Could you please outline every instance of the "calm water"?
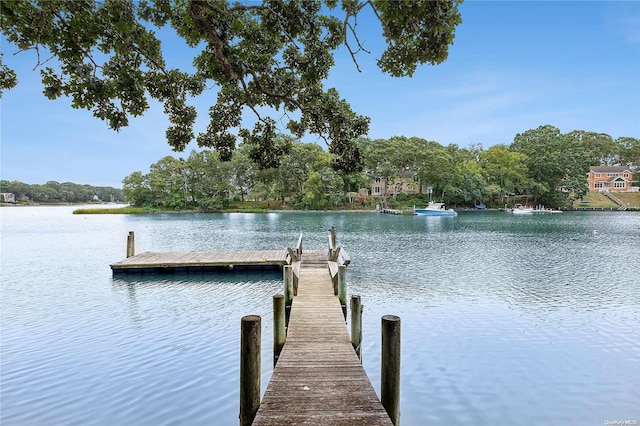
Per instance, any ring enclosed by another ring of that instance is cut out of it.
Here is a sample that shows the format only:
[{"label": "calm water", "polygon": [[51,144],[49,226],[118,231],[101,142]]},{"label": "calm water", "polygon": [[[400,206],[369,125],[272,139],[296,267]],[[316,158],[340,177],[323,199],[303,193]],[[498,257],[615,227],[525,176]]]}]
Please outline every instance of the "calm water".
[{"label": "calm water", "polygon": [[281,291],[280,275],[190,275],[113,278],[108,265],[124,258],[127,231],[136,231],[137,252],[234,248],[276,248],[295,245],[299,232],[304,232],[306,248],[325,248],[328,228],[337,227],[339,241],[353,257],[348,276],[349,293],[362,295],[364,306],[364,366],[377,391],[380,379],[380,316],[393,313],[402,317],[401,421],[403,425],[442,424],[494,425],[571,424],[602,425],[608,420],[640,420],[640,213],[574,213],[520,217],[501,213],[461,214],[455,218],[406,217],[368,214],[325,214],[315,213],[117,216],[109,215],[72,215],[72,207],[1,208],[1,425],[236,425],[238,420],[239,328],[241,316],[255,313],[263,316],[263,393],[271,373],[271,295]]}]

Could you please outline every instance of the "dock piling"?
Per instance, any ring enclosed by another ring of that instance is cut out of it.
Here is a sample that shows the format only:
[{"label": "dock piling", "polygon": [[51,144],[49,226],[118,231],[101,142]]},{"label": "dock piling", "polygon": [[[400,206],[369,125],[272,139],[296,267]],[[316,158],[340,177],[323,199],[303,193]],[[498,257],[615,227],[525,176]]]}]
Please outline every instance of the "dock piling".
[{"label": "dock piling", "polygon": [[273,342],[274,364],[274,368],[277,363],[280,354],[284,345],[286,338],[285,313],[285,305],[284,296],[281,294],[277,294],[273,296]]},{"label": "dock piling", "polygon": [[127,242],[126,255],[127,258],[132,257],[135,255],[135,246],[134,235],[134,231],[130,231],[127,238]]},{"label": "dock piling", "polygon": [[284,300],[286,316],[286,324],[288,324],[290,314],[291,306],[293,299],[294,295],[293,288],[293,267],[290,265],[284,265],[283,269],[284,289]]},{"label": "dock piling", "polygon": [[357,355],[362,363],[362,354],[361,350],[362,336],[362,311],[363,307],[361,301],[361,297],[358,295],[352,295],[351,300],[350,306],[351,312],[351,342],[354,349]]},{"label": "dock piling", "polygon": [[240,367],[240,412],[239,419],[240,426],[249,426],[252,424],[260,405],[260,377],[261,355],[261,317],[256,315],[248,315],[241,318],[241,344]]},{"label": "dock piling", "polygon": [[337,231],[334,226],[328,231],[330,231],[329,246],[329,258],[333,258],[334,252],[337,247]]},{"label": "dock piling", "polygon": [[400,354],[401,332],[401,322],[399,316],[389,315],[382,316],[382,346],[381,369],[381,401],[390,418],[394,425],[398,426],[400,415],[400,362],[401,358]]}]

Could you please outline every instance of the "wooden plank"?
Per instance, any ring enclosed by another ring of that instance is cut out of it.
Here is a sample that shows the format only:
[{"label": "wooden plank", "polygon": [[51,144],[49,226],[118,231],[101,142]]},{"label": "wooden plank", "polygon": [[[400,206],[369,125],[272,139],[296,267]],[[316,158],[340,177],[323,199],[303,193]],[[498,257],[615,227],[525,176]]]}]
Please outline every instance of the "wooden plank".
[{"label": "wooden plank", "polygon": [[338,258],[338,263],[344,265],[349,265],[351,260],[350,256],[349,256],[345,250],[341,248]]},{"label": "wooden plank", "polygon": [[392,425],[391,421],[379,400],[351,344],[340,304],[334,294],[332,280],[327,268],[327,252],[315,252],[312,261],[308,259],[309,252],[305,252],[300,271],[298,294],[293,300],[288,332],[285,344],[254,421],[253,426],[276,425]]},{"label": "wooden plank", "polygon": [[338,263],[334,261],[327,261],[330,273],[331,278],[335,277],[338,273]]}]

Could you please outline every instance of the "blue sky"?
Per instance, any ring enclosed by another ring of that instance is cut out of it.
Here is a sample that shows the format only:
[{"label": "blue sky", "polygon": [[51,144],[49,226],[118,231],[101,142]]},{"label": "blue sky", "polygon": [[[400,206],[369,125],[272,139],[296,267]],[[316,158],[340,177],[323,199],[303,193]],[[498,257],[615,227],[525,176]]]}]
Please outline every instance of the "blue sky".
[{"label": "blue sky", "polygon": [[[437,66],[422,66],[411,78],[397,79],[383,75],[375,66],[375,60],[382,51],[377,27],[371,17],[363,16],[359,21],[361,39],[372,54],[358,57],[362,72],[358,73],[345,50],[338,53],[327,87],[336,87],[358,113],[371,117],[370,138],[388,138],[395,135],[422,137],[445,145],[453,143],[463,147],[480,143],[486,148],[498,144],[510,144],[516,134],[546,124],[554,125],[564,132],[583,130],[607,133],[614,138],[625,136],[640,138],[640,2],[568,1],[561,2],[467,1],[460,6],[463,22],[458,28],[446,62]],[[4,62],[18,72],[19,86],[4,93],[0,103],[1,178],[35,184],[52,180],[120,187],[124,177],[137,170],[146,173],[150,165],[166,155],[185,156],[198,147],[193,143],[182,153],[173,153],[163,136],[168,122],[157,104],[144,117],[132,119],[130,126],[117,133],[110,130],[89,111],[72,109],[67,99],[51,101],[44,97],[38,71],[32,71],[36,61],[31,52],[12,55],[17,49],[2,39]],[[206,127],[208,106],[215,102],[215,90],[210,90],[192,102],[199,108],[198,130]],[[184,50],[173,43],[163,47],[169,63],[176,65],[185,59]]]}]

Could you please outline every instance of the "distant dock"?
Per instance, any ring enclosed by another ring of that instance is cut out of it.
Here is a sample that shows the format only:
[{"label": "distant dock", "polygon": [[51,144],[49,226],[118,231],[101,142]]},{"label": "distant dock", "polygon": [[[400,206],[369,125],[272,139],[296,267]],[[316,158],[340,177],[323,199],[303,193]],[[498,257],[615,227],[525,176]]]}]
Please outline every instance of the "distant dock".
[{"label": "distant dock", "polygon": [[413,210],[408,210],[388,209],[381,209],[383,210],[379,210],[379,212],[384,214],[399,215],[415,215],[415,211]]}]

